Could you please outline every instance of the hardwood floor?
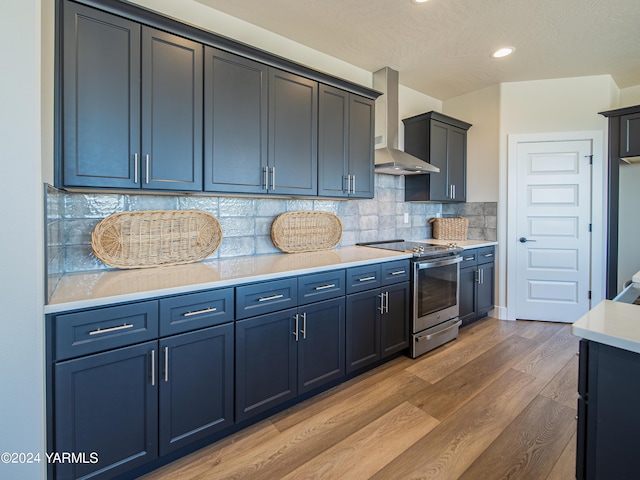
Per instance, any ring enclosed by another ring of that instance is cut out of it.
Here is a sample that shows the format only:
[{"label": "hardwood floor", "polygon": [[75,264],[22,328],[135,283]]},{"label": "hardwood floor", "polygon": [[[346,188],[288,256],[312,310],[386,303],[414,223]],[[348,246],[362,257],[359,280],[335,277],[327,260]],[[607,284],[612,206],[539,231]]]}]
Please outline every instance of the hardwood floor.
[{"label": "hardwood floor", "polygon": [[462,329],[458,339],[415,360],[401,357],[145,476],[143,480],[298,479],[445,479],[485,480],[500,479],[563,480],[574,478],[578,350],[578,339],[571,334],[570,325],[541,322],[511,322],[487,318]]}]

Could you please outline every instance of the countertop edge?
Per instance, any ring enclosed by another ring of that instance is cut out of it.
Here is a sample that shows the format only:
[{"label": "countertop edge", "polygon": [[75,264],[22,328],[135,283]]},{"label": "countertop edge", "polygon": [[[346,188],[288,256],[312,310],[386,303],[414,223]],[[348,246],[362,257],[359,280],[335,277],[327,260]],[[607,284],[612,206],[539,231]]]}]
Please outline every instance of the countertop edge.
[{"label": "countertop edge", "polygon": [[589,311],[572,325],[572,332],[574,336],[640,354],[640,310],[637,306],[608,300],[604,300]]},{"label": "countertop edge", "polygon": [[[44,314],[56,314],[84,309],[103,307],[122,303],[142,301],[161,297],[186,294],[202,291],[259,282],[323,272],[339,269],[356,267],[376,263],[384,263],[390,261],[408,259],[412,258],[412,254],[374,249],[369,249],[370,258],[307,267],[267,273],[251,274],[244,276],[232,276],[228,278],[206,282],[181,285],[171,287],[154,289],[114,295],[109,295],[70,301],[57,301],[44,305]],[[150,269],[143,269],[139,273],[146,273]],[[103,274],[106,272],[90,272],[94,274]],[[348,248],[367,248],[365,247],[344,247]]]}]

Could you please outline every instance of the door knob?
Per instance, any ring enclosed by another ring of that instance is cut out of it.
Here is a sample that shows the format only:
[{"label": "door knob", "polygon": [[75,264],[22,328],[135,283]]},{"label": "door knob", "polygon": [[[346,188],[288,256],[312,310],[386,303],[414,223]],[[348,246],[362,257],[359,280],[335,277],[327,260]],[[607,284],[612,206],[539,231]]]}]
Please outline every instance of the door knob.
[{"label": "door knob", "polygon": [[525,237],[520,237],[519,240],[521,243],[532,242],[536,242],[536,240],[532,240],[528,239]]}]

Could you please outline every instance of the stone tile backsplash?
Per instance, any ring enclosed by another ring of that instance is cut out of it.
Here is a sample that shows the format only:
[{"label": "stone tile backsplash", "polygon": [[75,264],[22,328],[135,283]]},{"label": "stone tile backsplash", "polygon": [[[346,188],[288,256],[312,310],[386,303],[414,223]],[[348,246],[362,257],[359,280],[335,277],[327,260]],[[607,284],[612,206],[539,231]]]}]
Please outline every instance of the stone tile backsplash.
[{"label": "stone tile backsplash", "polygon": [[[404,181],[402,176],[375,175],[375,177],[375,198],[370,200],[354,200],[257,198],[173,195],[89,193],[70,193],[46,186],[46,215],[48,291],[52,291],[60,276],[65,273],[109,268],[93,256],[90,245],[91,231],[101,219],[111,214],[124,211],[149,210],[197,209],[206,211],[218,217],[223,229],[223,240],[219,249],[209,258],[219,258],[279,252],[272,243],[270,236],[271,224],[276,216],[284,212],[302,210],[327,211],[339,216],[343,224],[342,246],[353,245],[358,242],[397,238],[412,239],[424,239],[433,237],[428,220],[438,214],[445,216],[465,216],[470,218],[469,239],[496,240],[497,203],[440,204],[436,203],[409,203],[404,201]],[[404,213],[409,214],[409,223],[404,223]]]}]

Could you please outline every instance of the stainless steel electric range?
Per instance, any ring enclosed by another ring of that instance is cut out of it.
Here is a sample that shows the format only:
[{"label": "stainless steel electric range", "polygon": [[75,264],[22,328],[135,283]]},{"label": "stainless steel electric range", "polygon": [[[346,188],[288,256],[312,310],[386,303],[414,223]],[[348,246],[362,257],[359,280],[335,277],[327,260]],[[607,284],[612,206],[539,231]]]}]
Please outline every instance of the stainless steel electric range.
[{"label": "stainless steel electric range", "polygon": [[461,254],[462,250],[454,242],[446,246],[430,244],[426,242],[415,242],[400,240],[361,243],[357,245],[410,253],[413,255],[411,263],[412,269],[412,317],[411,321],[412,337],[410,353],[413,359],[457,337],[461,323],[459,319],[459,265],[462,259]]}]

